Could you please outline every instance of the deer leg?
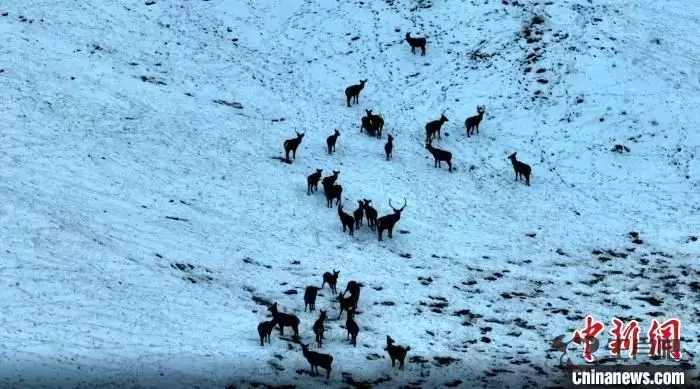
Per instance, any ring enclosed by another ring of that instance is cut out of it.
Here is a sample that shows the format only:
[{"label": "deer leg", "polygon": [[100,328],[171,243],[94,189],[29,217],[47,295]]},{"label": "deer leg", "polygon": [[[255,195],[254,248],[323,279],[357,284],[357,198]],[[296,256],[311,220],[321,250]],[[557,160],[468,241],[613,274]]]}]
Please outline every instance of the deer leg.
[{"label": "deer leg", "polygon": [[447,161],[449,169],[449,172],[452,172],[452,166],[451,161]]},{"label": "deer leg", "polygon": [[421,46],[422,52],[422,56],[426,55],[425,54],[425,46],[423,46],[422,48]]}]

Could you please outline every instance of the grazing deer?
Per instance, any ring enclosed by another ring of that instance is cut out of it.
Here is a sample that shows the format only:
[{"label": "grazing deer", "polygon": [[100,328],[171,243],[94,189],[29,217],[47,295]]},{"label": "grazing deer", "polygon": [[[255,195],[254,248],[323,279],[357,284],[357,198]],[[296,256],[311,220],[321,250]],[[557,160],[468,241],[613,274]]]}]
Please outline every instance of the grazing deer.
[{"label": "grazing deer", "polygon": [[345,89],[345,93],[347,101],[347,106],[350,107],[352,98],[353,103],[359,103],[359,95],[362,89],[364,88],[365,84],[368,80],[366,79],[364,80],[360,80],[360,84],[352,85]]},{"label": "grazing deer", "polygon": [[407,352],[410,350],[410,346],[404,347],[406,348],[400,346],[394,345],[395,341],[387,334],[387,347],[386,349],[388,352],[392,362],[392,367],[395,367],[395,363],[398,359],[399,363],[399,370],[404,370],[404,363]]},{"label": "grazing deer", "polygon": [[316,336],[316,340],[319,348],[322,347],[322,343],[324,338],[324,333],[325,329],[324,325],[324,321],[327,317],[326,315],[326,311],[320,309],[320,316],[315,322],[313,326],[313,331]]},{"label": "grazing deer", "polygon": [[530,186],[530,181],[531,167],[524,163],[517,160],[516,157],[517,152],[507,157],[511,160],[516,176],[516,182],[520,176],[524,177],[526,185]]},{"label": "grazing deer", "polygon": [[268,344],[270,343],[270,339],[271,333],[275,325],[277,324],[274,318],[272,319],[274,320],[261,322],[257,327],[260,338],[260,342],[261,346],[264,346],[264,342],[266,339]]},{"label": "grazing deer", "polygon": [[337,293],[336,286],[338,278],[340,271],[335,271],[335,269],[334,269],[332,274],[326,271],[323,275],[323,281],[321,289],[325,286],[326,283],[328,283],[331,290],[333,294]]},{"label": "grazing deer", "polygon": [[388,140],[384,147],[386,156],[386,160],[389,161],[392,156],[393,146],[393,136],[389,134],[388,136]]},{"label": "grazing deer", "polygon": [[332,209],[332,203],[333,199],[336,199],[336,205],[340,205],[342,194],[342,186],[329,183],[324,183],[324,190],[327,202],[327,207]]},{"label": "grazing deer", "polygon": [[365,211],[365,215],[367,219],[368,225],[372,231],[375,231],[376,227],[377,219],[378,214],[375,208],[374,208],[370,205],[371,201],[367,199],[363,199],[365,203],[364,209]]},{"label": "grazing deer", "polygon": [[468,137],[472,136],[475,128],[479,134],[479,125],[483,118],[485,111],[485,106],[477,106],[477,111],[478,115],[469,117],[465,120],[465,125]]},{"label": "grazing deer", "polygon": [[329,154],[331,154],[333,150],[334,152],[337,139],[340,135],[339,131],[335,128],[335,133],[327,138],[328,155]]},{"label": "grazing deer", "polygon": [[434,136],[435,133],[437,133],[439,139],[441,139],[441,128],[444,123],[449,121],[447,117],[442,114],[440,119],[429,122],[425,125],[426,135],[426,142],[430,142]]},{"label": "grazing deer", "polygon": [[362,220],[364,216],[364,204],[362,200],[358,200],[358,209],[354,211],[354,214],[353,214],[355,222],[355,229],[359,229],[362,224]]},{"label": "grazing deer", "polygon": [[355,322],[354,317],[355,309],[351,309],[347,311],[346,328],[348,335],[347,339],[351,341],[351,344],[356,347],[356,339],[359,332],[359,325]]},{"label": "grazing deer", "polygon": [[347,227],[349,230],[349,235],[352,236],[354,235],[355,223],[355,219],[350,215],[342,211],[343,207],[340,203],[337,206],[338,210],[338,214],[341,222],[343,226],[343,232],[345,232]]},{"label": "grazing deer", "polygon": [[321,178],[322,173],[322,169],[316,169],[316,172],[311,174],[307,178],[307,195],[309,195],[313,192],[318,190],[318,183]]},{"label": "grazing deer", "polygon": [[332,355],[320,353],[308,350],[308,345],[302,344],[300,342],[304,356],[311,365],[311,370],[312,374],[319,374],[318,367],[320,367],[327,371],[327,379],[328,379],[332,370],[331,366],[333,361]]},{"label": "grazing deer", "polygon": [[409,44],[411,46],[411,50],[414,55],[415,53],[415,49],[417,48],[421,48],[422,52],[421,56],[424,56],[426,51],[425,46],[426,48],[426,38],[424,37],[419,37],[417,38],[411,37],[409,32],[407,32],[405,38],[405,39]]},{"label": "grazing deer", "polygon": [[293,153],[293,157],[295,160],[296,151],[302,140],[305,134],[306,133],[302,133],[296,132],[297,136],[296,138],[288,139],[284,141],[284,147],[287,161],[288,159],[289,161],[289,152],[291,151]]},{"label": "grazing deer", "polygon": [[275,301],[268,309],[271,313],[275,321],[278,323],[280,331],[280,335],[284,335],[283,331],[285,326],[291,327],[294,333],[295,338],[299,336],[298,326],[299,328],[300,321],[296,315],[283,313],[279,312],[277,307],[277,303]]},{"label": "grazing deer", "polygon": [[361,290],[361,284],[356,281],[352,280],[347,283],[345,292],[343,294],[350,292],[351,297],[354,301],[353,305],[353,309],[357,310],[357,306],[359,301]]},{"label": "grazing deer", "polygon": [[394,213],[383,216],[377,219],[377,226],[378,240],[381,241],[382,239],[382,235],[384,230],[388,230],[388,237],[393,239],[393,229],[396,223],[400,220],[401,214],[406,205],[406,199],[404,199],[404,205],[399,209],[394,208],[389,199],[390,206],[393,210]]},{"label": "grazing deer", "polygon": [[435,148],[432,145],[430,141],[425,147],[433,156],[435,161],[435,167],[441,167],[441,161],[445,161],[448,165],[449,169],[449,172],[452,172],[452,162],[451,164],[452,153],[441,149]]},{"label": "grazing deer", "polygon": [[304,298],[305,306],[305,313],[308,305],[309,311],[314,311],[315,309],[315,303],[317,295],[317,293],[320,288],[315,286],[307,286],[305,290]]}]

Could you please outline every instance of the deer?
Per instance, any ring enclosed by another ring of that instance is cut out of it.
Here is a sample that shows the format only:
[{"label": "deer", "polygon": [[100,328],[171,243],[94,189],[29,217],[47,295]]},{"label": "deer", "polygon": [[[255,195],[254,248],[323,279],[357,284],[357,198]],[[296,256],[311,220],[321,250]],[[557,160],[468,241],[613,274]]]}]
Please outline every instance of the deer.
[{"label": "deer", "polygon": [[347,285],[344,294],[348,292],[350,293],[351,297],[354,301],[353,305],[353,309],[357,310],[357,303],[358,305],[361,289],[361,284],[356,281],[350,280]]},{"label": "deer", "polygon": [[260,342],[261,346],[264,346],[264,342],[266,339],[268,344],[270,343],[270,339],[271,333],[275,325],[277,324],[274,318],[270,321],[264,321],[260,323],[257,328],[258,329],[258,333],[260,337]]},{"label": "deer", "polygon": [[517,160],[516,157],[517,152],[515,152],[508,157],[511,161],[515,172],[515,180],[518,181],[518,178],[522,176],[525,179],[526,185],[530,185],[531,166]]},{"label": "deer", "polygon": [[337,293],[336,287],[338,278],[340,271],[335,271],[337,270],[333,269],[333,273],[327,272],[326,271],[323,275],[323,281],[321,289],[325,286],[326,283],[328,283],[332,293],[334,294]]},{"label": "deer", "polygon": [[370,136],[375,136],[375,133],[377,138],[381,138],[381,134],[383,129],[384,121],[382,117],[378,115],[374,115],[371,110],[366,110],[366,116],[361,118],[362,125],[361,123],[360,133],[364,128]]},{"label": "deer", "polygon": [[364,215],[364,204],[362,200],[357,200],[358,204],[358,206],[357,210],[355,210],[353,214],[355,222],[355,229],[359,229],[362,224],[362,220]]},{"label": "deer", "polygon": [[325,177],[321,181],[324,188],[324,192],[327,185],[333,185],[337,179],[340,172],[341,171],[333,171],[333,175]]},{"label": "deer", "polygon": [[347,311],[350,309],[352,309],[355,303],[353,297],[347,298],[344,297],[343,293],[339,293],[338,296],[339,305],[340,305],[338,320],[341,316],[343,311]]},{"label": "deer", "polygon": [[307,178],[307,195],[309,195],[313,192],[318,190],[318,183],[321,178],[322,173],[323,169],[316,169],[316,172],[311,174]]},{"label": "deer", "polygon": [[367,199],[363,199],[365,206],[364,204],[365,215],[367,219],[368,225],[373,232],[376,228],[377,218],[378,215],[376,209],[374,208],[370,205],[371,201]]},{"label": "deer", "polygon": [[451,174],[452,170],[452,165],[451,161],[452,157],[452,153],[448,151],[436,148],[432,146],[431,142],[428,142],[425,147],[434,157],[435,163],[434,167],[441,167],[441,161],[445,161],[448,165],[448,170]]},{"label": "deer", "polygon": [[351,309],[347,311],[346,328],[348,335],[348,341],[349,339],[355,348],[356,346],[356,339],[359,332],[359,328],[358,324],[354,320],[355,309]]},{"label": "deer", "polygon": [[329,183],[324,183],[324,190],[327,202],[327,207],[332,208],[333,199],[336,199],[336,205],[340,205],[342,194],[342,186]]},{"label": "deer", "polygon": [[350,107],[351,105],[351,99],[355,103],[359,103],[359,95],[362,89],[364,88],[365,84],[368,80],[367,79],[363,80],[360,80],[360,84],[352,85],[345,89],[345,93],[347,101],[347,106]]},{"label": "deer", "polygon": [[316,340],[319,348],[322,347],[322,343],[324,338],[324,333],[325,329],[324,325],[324,321],[327,317],[326,315],[326,311],[320,309],[320,316],[315,322],[313,326],[313,331],[316,336]]},{"label": "deer", "polygon": [[468,137],[472,136],[475,128],[479,135],[479,125],[483,118],[485,111],[485,106],[477,106],[477,111],[478,115],[469,117],[465,120],[465,125]]},{"label": "deer", "polygon": [[447,117],[446,118],[443,112],[440,119],[429,122],[425,125],[426,135],[426,142],[431,141],[435,133],[437,133],[439,139],[441,139],[441,128],[444,123],[449,121]]},{"label": "deer", "polygon": [[421,56],[424,56],[426,52],[426,48],[425,48],[427,41],[425,37],[412,37],[410,36],[410,32],[407,32],[405,38],[405,39],[409,44],[411,47],[411,51],[414,55],[415,53],[415,49],[417,48],[421,48],[422,52]]},{"label": "deer", "polygon": [[337,203],[338,214],[343,227],[343,232],[345,232],[347,227],[349,230],[349,235],[352,236],[354,235],[355,223],[355,219],[350,215],[342,211],[343,205]]},{"label": "deer", "polygon": [[335,147],[337,139],[340,135],[339,131],[336,128],[334,134],[330,136],[327,138],[327,142],[328,154],[332,154],[332,151],[335,151]]},{"label": "deer", "polygon": [[388,237],[393,240],[393,229],[395,225],[400,219],[401,213],[404,209],[406,205],[406,200],[404,197],[404,205],[399,209],[395,209],[391,203],[391,198],[389,201],[390,206],[393,210],[394,213],[383,216],[377,219],[377,226],[378,240],[381,241],[384,229],[388,231]]},{"label": "deer", "polygon": [[387,347],[386,349],[388,352],[392,362],[392,367],[395,367],[395,363],[398,359],[399,363],[399,370],[404,370],[404,363],[407,352],[410,350],[410,346],[404,347],[394,345],[395,341],[387,334]]},{"label": "deer", "polygon": [[305,313],[308,305],[309,311],[314,311],[315,309],[315,303],[317,295],[317,293],[320,288],[315,286],[307,286],[305,290],[304,298],[305,306]]},{"label": "deer", "polygon": [[289,152],[291,151],[293,153],[293,157],[295,160],[296,151],[302,140],[305,134],[306,133],[302,133],[296,132],[297,136],[296,138],[289,139],[285,140],[283,145],[285,150],[286,159],[289,160]]},{"label": "deer", "polygon": [[332,370],[331,366],[333,361],[332,355],[320,353],[308,350],[308,345],[302,344],[300,342],[301,348],[302,346],[303,355],[311,365],[311,372],[319,375],[318,367],[320,367],[327,371],[327,379],[328,379]]},{"label": "deer", "polygon": [[393,146],[393,141],[394,137],[390,134],[388,134],[388,140],[384,147],[385,152],[386,156],[386,161],[390,160],[392,156]]},{"label": "deer", "polygon": [[277,303],[275,302],[267,309],[271,312],[274,319],[278,324],[280,331],[280,335],[284,335],[283,331],[285,326],[291,327],[294,333],[295,338],[299,336],[298,326],[299,328],[300,321],[298,317],[292,314],[288,314],[279,312],[277,307]]}]

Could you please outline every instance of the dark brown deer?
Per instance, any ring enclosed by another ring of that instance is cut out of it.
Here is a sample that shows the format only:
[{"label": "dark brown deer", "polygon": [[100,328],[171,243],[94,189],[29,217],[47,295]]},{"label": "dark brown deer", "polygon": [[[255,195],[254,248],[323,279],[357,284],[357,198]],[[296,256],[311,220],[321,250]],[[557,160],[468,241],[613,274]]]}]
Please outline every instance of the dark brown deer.
[{"label": "dark brown deer", "polygon": [[338,318],[339,320],[341,316],[343,311],[347,311],[353,308],[354,304],[354,301],[352,297],[346,298],[345,298],[343,293],[339,293],[338,298],[340,309],[340,310]]},{"label": "dark brown deer", "polygon": [[393,148],[393,141],[394,137],[390,134],[388,136],[388,140],[384,147],[386,156],[386,160],[389,161],[393,155],[392,156]]},{"label": "dark brown deer", "polygon": [[438,139],[441,139],[441,128],[444,123],[449,121],[447,117],[442,114],[440,119],[429,122],[425,125],[426,135],[426,142],[430,142],[437,132]]},{"label": "dark brown deer", "polygon": [[295,160],[296,151],[302,140],[305,134],[306,133],[300,133],[296,132],[297,136],[296,138],[289,139],[285,140],[283,145],[285,150],[286,159],[289,160],[289,152],[291,151],[293,153],[293,157]]},{"label": "dark brown deer", "polygon": [[329,183],[324,183],[324,192],[326,197],[327,203],[327,208],[332,208],[333,199],[336,199],[336,205],[340,205],[342,194],[342,186]]},{"label": "dark brown deer", "polygon": [[325,177],[322,179],[322,183],[325,192],[325,189],[326,185],[333,185],[337,179],[340,172],[341,171],[333,171],[333,174],[330,176]]},{"label": "dark brown deer", "polygon": [[352,236],[354,235],[355,223],[355,219],[350,215],[342,211],[343,207],[340,203],[337,205],[338,210],[338,214],[341,222],[343,226],[343,232],[345,232],[347,227],[349,230],[349,235]]},{"label": "dark brown deer", "polygon": [[350,107],[351,105],[351,99],[353,103],[359,103],[359,95],[362,89],[364,88],[365,84],[368,80],[367,79],[363,80],[360,80],[360,84],[352,85],[345,89],[345,93],[347,101],[347,106]]},{"label": "dark brown deer", "polygon": [[333,359],[332,355],[320,353],[308,350],[308,345],[302,344],[300,342],[301,348],[302,346],[303,355],[311,365],[311,370],[312,374],[319,374],[318,367],[324,368],[327,372],[327,379],[329,378],[332,370],[332,365]]},{"label": "dark brown deer", "polygon": [[304,298],[305,306],[305,313],[308,306],[310,312],[315,310],[315,303],[317,295],[317,293],[320,288],[315,286],[307,286],[305,290]]},{"label": "dark brown deer", "polygon": [[318,183],[321,178],[322,173],[322,169],[316,169],[316,172],[311,174],[307,178],[307,195],[309,195],[313,192],[318,190]]},{"label": "dark brown deer", "polygon": [[337,293],[336,287],[338,278],[340,271],[335,271],[335,269],[334,269],[332,274],[326,271],[323,275],[323,281],[321,289],[325,286],[326,283],[328,283],[332,293],[334,294]]},{"label": "dark brown deer", "polygon": [[353,309],[347,310],[346,328],[348,335],[347,339],[351,341],[351,344],[356,347],[356,340],[359,333],[359,325],[355,322],[354,317],[355,310]]},{"label": "dark brown deer", "polygon": [[350,292],[351,297],[354,301],[353,305],[353,309],[357,310],[357,304],[358,306],[361,290],[361,284],[356,281],[353,280],[349,281],[343,294]]},{"label": "dark brown deer", "polygon": [[469,117],[465,120],[465,125],[468,137],[472,136],[475,128],[479,134],[479,125],[483,118],[485,111],[485,106],[477,106],[477,111],[478,115]]},{"label": "dark brown deer", "polygon": [[418,38],[411,37],[409,32],[407,32],[405,38],[406,42],[407,41],[411,47],[411,51],[415,54],[415,49],[417,48],[421,48],[422,52],[421,56],[424,56],[426,52],[426,45],[427,41],[425,37],[416,37]]},{"label": "dark brown deer", "polygon": [[378,240],[381,241],[384,229],[388,231],[388,237],[393,239],[393,229],[395,225],[400,219],[401,213],[404,209],[406,205],[406,199],[404,199],[404,205],[399,209],[394,208],[389,199],[390,208],[391,207],[394,213],[383,216],[377,219],[377,226]]},{"label": "dark brown deer", "polygon": [[378,115],[374,115],[371,110],[366,110],[366,116],[361,118],[361,133],[364,128],[370,136],[375,136],[375,134],[377,138],[381,138],[384,122],[383,118]]},{"label": "dark brown deer", "polygon": [[520,176],[524,177],[526,183],[529,187],[530,183],[531,167],[524,163],[517,160],[516,157],[517,152],[508,157],[511,161],[515,172],[516,178],[515,176],[516,182]]},{"label": "dark brown deer", "polygon": [[259,323],[257,328],[260,339],[261,346],[264,346],[264,342],[266,339],[268,344],[270,343],[270,339],[271,333],[275,325],[277,324],[274,318],[270,321],[266,321]]},{"label": "dark brown deer", "polygon": [[326,315],[326,311],[320,309],[320,316],[315,322],[313,326],[313,331],[316,337],[317,344],[319,348],[322,347],[322,341],[323,343],[325,329],[324,325],[324,321],[327,317]]},{"label": "dark brown deer", "polygon": [[340,135],[339,131],[336,128],[334,134],[330,136],[327,138],[327,142],[328,154],[331,154],[333,150],[334,152],[337,139]]},{"label": "dark brown deer", "polygon": [[395,367],[395,362],[399,360],[399,369],[404,371],[404,363],[407,352],[410,350],[410,346],[404,347],[406,348],[400,346],[394,345],[395,341],[387,334],[387,347],[386,349],[388,352],[392,362],[392,367]]},{"label": "dark brown deer", "polygon": [[444,161],[448,164],[449,172],[452,172],[452,162],[451,164],[452,153],[448,151],[436,148],[432,146],[431,142],[428,142],[425,147],[433,156],[435,161],[435,167],[441,167],[441,162]]},{"label": "dark brown deer", "polygon": [[271,313],[274,319],[278,324],[280,331],[280,335],[284,335],[284,327],[291,327],[294,333],[295,338],[299,336],[299,332],[298,328],[300,323],[298,317],[292,314],[288,314],[279,312],[277,307],[277,303],[275,301],[268,309]]},{"label": "dark brown deer", "polygon": [[368,225],[372,231],[375,231],[376,227],[377,219],[378,214],[375,208],[374,208],[370,205],[371,201],[367,199],[363,199],[365,203],[364,210],[365,210],[365,214],[368,224]]},{"label": "dark brown deer", "polygon": [[358,209],[354,211],[354,214],[353,214],[355,222],[355,229],[359,229],[362,224],[362,220],[364,216],[364,204],[362,200],[358,200]]}]

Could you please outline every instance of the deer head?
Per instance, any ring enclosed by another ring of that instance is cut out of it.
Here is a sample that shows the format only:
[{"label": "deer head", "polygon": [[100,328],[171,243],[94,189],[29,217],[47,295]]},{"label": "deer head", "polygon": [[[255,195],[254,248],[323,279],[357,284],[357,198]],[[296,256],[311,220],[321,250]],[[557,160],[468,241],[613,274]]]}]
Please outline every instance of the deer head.
[{"label": "deer head", "polygon": [[393,136],[389,134],[388,136],[388,140],[389,142],[393,141],[394,137]]},{"label": "deer head", "polygon": [[305,133],[300,133],[295,131],[297,135],[297,139],[301,140],[304,137]]},{"label": "deer head", "polygon": [[274,303],[268,307],[268,311],[272,312],[273,314],[277,312],[277,304],[276,302]]},{"label": "deer head", "polygon": [[390,206],[393,210],[395,215],[396,215],[399,217],[401,216],[401,212],[402,212],[406,205],[406,200],[404,197],[404,205],[399,209],[394,208],[392,204],[391,203],[391,199],[389,199],[389,202]]},{"label": "deer head", "polygon": [[477,111],[479,114],[483,114],[485,111],[485,107],[483,106],[477,106]]},{"label": "deer head", "polygon": [[366,109],[366,113],[367,117],[371,117],[372,115],[372,110],[370,110]]},{"label": "deer head", "polygon": [[449,121],[447,117],[443,114],[445,113],[441,114],[441,116],[440,121],[443,122],[447,122]]},{"label": "deer head", "polygon": [[320,314],[319,319],[322,320],[326,319],[327,318],[326,311],[322,310],[320,310]]},{"label": "deer head", "polygon": [[338,136],[340,136],[340,134],[338,130],[336,129],[335,128],[335,133],[333,134],[337,137]]},{"label": "deer head", "polygon": [[364,86],[365,84],[368,80],[366,79],[364,80],[360,80],[360,85]]}]

